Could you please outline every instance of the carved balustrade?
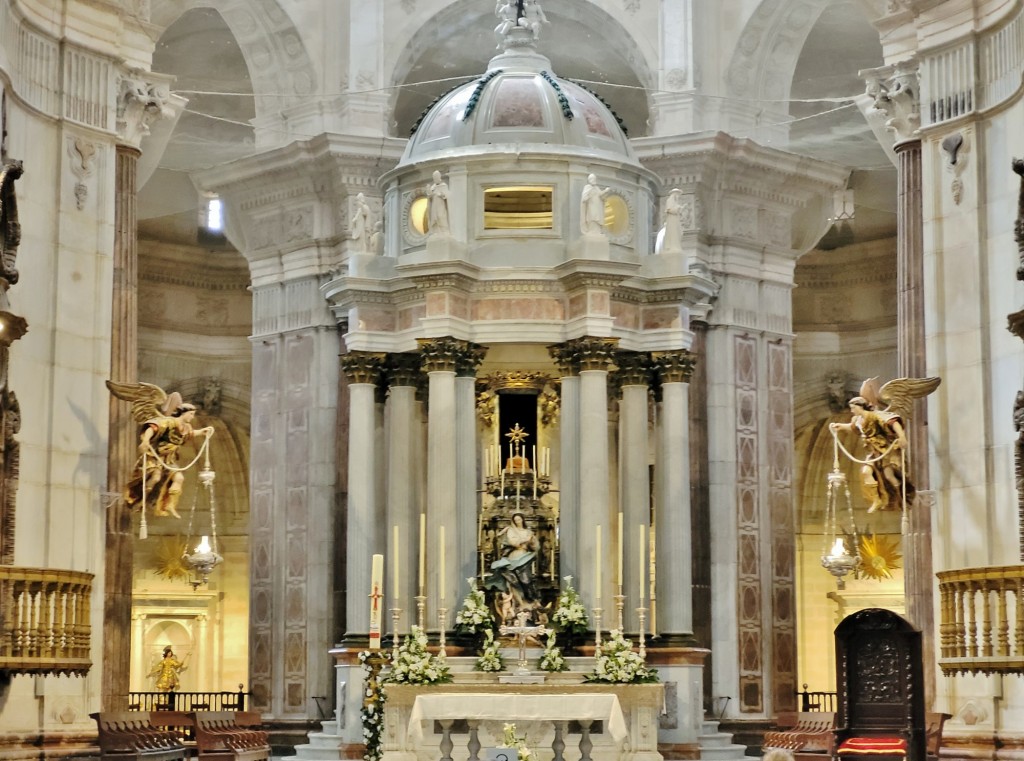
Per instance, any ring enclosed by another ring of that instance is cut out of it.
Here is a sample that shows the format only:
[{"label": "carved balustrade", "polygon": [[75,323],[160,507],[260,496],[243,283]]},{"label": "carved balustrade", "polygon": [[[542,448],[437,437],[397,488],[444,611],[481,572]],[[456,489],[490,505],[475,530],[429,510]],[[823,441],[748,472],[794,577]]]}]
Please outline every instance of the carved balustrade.
[{"label": "carved balustrade", "polygon": [[0,671],[10,674],[67,674],[84,675],[90,669],[90,609],[93,574],[76,571],[0,566]]},{"label": "carved balustrade", "polygon": [[953,570],[938,573],[941,612],[939,665],[946,675],[970,673],[1024,673],[1024,566],[1016,565]]}]

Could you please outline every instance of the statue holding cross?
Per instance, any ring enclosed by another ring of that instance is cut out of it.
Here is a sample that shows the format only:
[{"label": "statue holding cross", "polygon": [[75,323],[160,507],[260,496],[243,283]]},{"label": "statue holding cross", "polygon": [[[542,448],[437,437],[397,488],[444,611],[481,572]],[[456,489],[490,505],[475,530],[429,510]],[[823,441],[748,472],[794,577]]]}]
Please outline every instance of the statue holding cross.
[{"label": "statue holding cross", "polygon": [[516,636],[518,641],[519,653],[517,668],[514,675],[529,675],[530,671],[527,665],[526,650],[527,639],[532,636],[541,635],[551,635],[551,630],[543,626],[528,626],[529,612],[523,611],[518,614],[515,626],[502,625],[499,630],[500,634],[505,635],[511,634]]},{"label": "statue holding cross", "polygon": [[549,23],[541,7],[539,0],[496,0],[495,15],[499,18],[499,23],[494,30],[499,50],[508,40],[508,36],[513,29],[520,28],[530,31],[535,42],[538,38],[541,24]]}]

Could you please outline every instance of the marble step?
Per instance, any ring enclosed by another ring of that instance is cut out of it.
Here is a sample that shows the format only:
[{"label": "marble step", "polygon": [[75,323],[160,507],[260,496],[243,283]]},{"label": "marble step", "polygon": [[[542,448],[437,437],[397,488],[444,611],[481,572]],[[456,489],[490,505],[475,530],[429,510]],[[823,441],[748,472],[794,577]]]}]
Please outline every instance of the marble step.
[{"label": "marble step", "polygon": [[703,720],[701,731],[698,739],[702,761],[738,761],[744,758],[746,753],[746,746],[732,743],[732,734],[718,731],[719,722],[712,720]]}]

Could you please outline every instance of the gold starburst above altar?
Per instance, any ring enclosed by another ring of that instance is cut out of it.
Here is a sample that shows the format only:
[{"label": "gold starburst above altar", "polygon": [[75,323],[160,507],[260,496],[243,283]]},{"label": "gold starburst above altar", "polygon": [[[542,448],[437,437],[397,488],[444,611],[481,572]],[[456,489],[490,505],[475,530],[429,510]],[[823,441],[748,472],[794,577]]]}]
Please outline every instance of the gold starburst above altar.
[{"label": "gold starburst above altar", "polygon": [[860,547],[861,565],[859,569],[859,576],[875,580],[891,579],[893,571],[899,569],[899,561],[903,558],[899,551],[899,542],[898,538],[882,535],[866,534],[861,537]]},{"label": "gold starburst above altar", "polygon": [[189,569],[182,560],[187,548],[186,540],[179,536],[168,536],[161,539],[154,550],[154,569],[156,574],[170,581],[185,580],[189,578]]}]

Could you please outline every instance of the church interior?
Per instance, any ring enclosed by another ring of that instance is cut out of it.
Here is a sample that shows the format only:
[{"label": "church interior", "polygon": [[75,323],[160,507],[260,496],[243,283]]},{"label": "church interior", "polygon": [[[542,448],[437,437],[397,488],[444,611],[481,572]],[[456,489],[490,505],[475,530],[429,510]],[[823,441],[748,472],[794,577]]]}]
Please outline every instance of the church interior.
[{"label": "church interior", "polygon": [[[483,748],[527,742],[537,761],[648,761],[756,757],[783,716],[824,710],[849,723],[871,680],[855,670],[848,621],[898,629],[914,643],[863,668],[913,668],[898,679],[916,733],[903,757],[924,761],[922,712],[944,715],[939,756],[958,759],[1024,759],[1024,164],[1024,0],[497,0],[128,0],[0,0],[0,759],[100,758],[95,713],[226,709],[258,713],[275,758],[474,761]],[[408,676],[397,667],[405,656],[440,671]],[[629,676],[607,676],[618,647]]]}]

